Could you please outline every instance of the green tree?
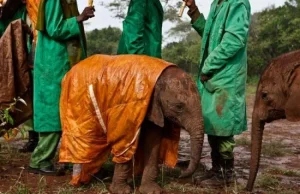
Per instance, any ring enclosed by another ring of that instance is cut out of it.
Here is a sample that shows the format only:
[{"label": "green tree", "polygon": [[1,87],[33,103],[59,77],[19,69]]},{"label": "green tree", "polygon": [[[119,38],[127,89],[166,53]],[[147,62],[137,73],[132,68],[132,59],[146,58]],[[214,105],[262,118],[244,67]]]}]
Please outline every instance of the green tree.
[{"label": "green tree", "polygon": [[274,6],[266,9],[261,12],[257,13],[252,16],[252,21],[249,35],[248,58],[248,72],[250,76],[259,75],[262,71],[265,66],[274,58],[284,53],[300,49],[300,0],[288,0],[283,6],[276,8]]},{"label": "green tree", "polygon": [[95,54],[106,54],[111,55],[116,54],[119,40],[121,35],[121,31],[119,28],[111,27],[107,27],[109,28],[104,28],[100,30],[96,29],[88,32],[86,34],[88,49],[87,47],[87,52],[89,56]]},{"label": "green tree", "polygon": [[192,31],[187,34],[183,39],[178,42],[172,42],[168,44],[164,47],[162,53],[164,61],[165,60],[173,63],[177,65],[185,71],[191,73],[194,77],[197,76],[199,69],[199,62],[200,54],[201,40],[199,35],[194,31]]}]

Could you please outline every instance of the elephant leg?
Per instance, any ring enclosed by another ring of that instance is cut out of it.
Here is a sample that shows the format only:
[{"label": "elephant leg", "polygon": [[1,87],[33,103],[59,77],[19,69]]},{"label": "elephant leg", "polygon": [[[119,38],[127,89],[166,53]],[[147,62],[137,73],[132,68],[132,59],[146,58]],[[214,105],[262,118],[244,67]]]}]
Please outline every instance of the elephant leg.
[{"label": "elephant leg", "polygon": [[158,194],[162,193],[162,190],[159,185],[155,182],[159,171],[158,164],[160,147],[162,135],[162,129],[156,125],[153,124],[149,122],[148,122],[143,126],[142,133],[142,137],[141,141],[143,141],[144,151],[144,169],[141,184],[139,191],[143,194]]},{"label": "elephant leg", "polygon": [[129,176],[131,171],[131,167],[132,167],[131,161],[127,161],[129,162],[119,164],[115,164],[113,179],[109,189],[112,194],[129,194],[131,193],[131,189],[129,185],[127,183],[127,179]]}]

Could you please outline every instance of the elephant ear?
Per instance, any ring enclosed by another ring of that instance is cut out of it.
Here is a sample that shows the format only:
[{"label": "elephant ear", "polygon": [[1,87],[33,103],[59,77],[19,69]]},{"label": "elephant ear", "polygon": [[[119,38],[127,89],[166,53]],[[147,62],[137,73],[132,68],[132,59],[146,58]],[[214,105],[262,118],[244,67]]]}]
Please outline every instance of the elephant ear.
[{"label": "elephant ear", "polygon": [[148,109],[148,113],[147,116],[150,121],[162,128],[164,127],[164,117],[163,112],[161,106],[161,104],[156,92],[154,92],[153,98]]},{"label": "elephant ear", "polygon": [[287,120],[292,121],[300,121],[300,105],[299,101],[300,97],[300,69],[298,66],[293,72],[289,81],[289,96],[287,101],[285,105],[285,112]]}]

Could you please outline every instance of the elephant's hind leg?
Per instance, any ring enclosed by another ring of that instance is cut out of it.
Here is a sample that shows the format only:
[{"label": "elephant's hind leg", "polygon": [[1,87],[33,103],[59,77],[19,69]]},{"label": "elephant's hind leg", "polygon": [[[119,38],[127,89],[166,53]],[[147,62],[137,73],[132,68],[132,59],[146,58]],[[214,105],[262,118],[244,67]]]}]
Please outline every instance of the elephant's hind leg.
[{"label": "elephant's hind leg", "polygon": [[120,164],[115,164],[115,166],[113,178],[112,183],[110,186],[110,192],[113,194],[129,194],[131,193],[131,189],[129,185],[127,183],[127,178],[129,177],[131,170],[132,164],[131,166],[131,161],[128,162]]},{"label": "elephant's hind leg", "polygon": [[162,135],[162,129],[159,127],[151,123],[147,122],[143,127],[142,132],[142,138],[143,139],[139,140],[143,142],[144,150],[144,169],[141,184],[139,191],[143,194],[158,194],[162,193],[162,190],[159,185],[155,182],[159,171],[158,164],[159,155],[161,139]]}]

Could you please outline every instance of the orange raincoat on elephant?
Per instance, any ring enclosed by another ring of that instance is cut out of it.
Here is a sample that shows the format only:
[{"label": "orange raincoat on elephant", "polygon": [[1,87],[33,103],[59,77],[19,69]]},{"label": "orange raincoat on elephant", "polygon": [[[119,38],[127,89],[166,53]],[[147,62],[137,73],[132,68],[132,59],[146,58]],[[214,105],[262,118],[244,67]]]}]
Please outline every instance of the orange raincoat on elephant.
[{"label": "orange raincoat on elephant", "polygon": [[[60,162],[69,162],[74,164],[72,183],[70,184],[77,185],[88,182],[93,174],[97,172],[106,160],[111,152],[113,155],[113,161],[117,163],[123,163],[135,158],[135,167],[142,167],[139,163],[139,154],[136,154],[138,146],[139,136],[142,123],[145,118],[155,84],[163,70],[172,64],[166,62],[162,60],[146,56],[130,55],[111,56],[99,55],[95,55],[82,61],[71,69],[66,75],[62,82],[62,91],[60,103],[60,108],[62,127],[62,141],[60,151]],[[174,167],[177,161],[177,153],[180,134],[180,129],[170,129],[168,136],[163,138],[161,148],[161,159],[163,163],[169,166]]]}]

